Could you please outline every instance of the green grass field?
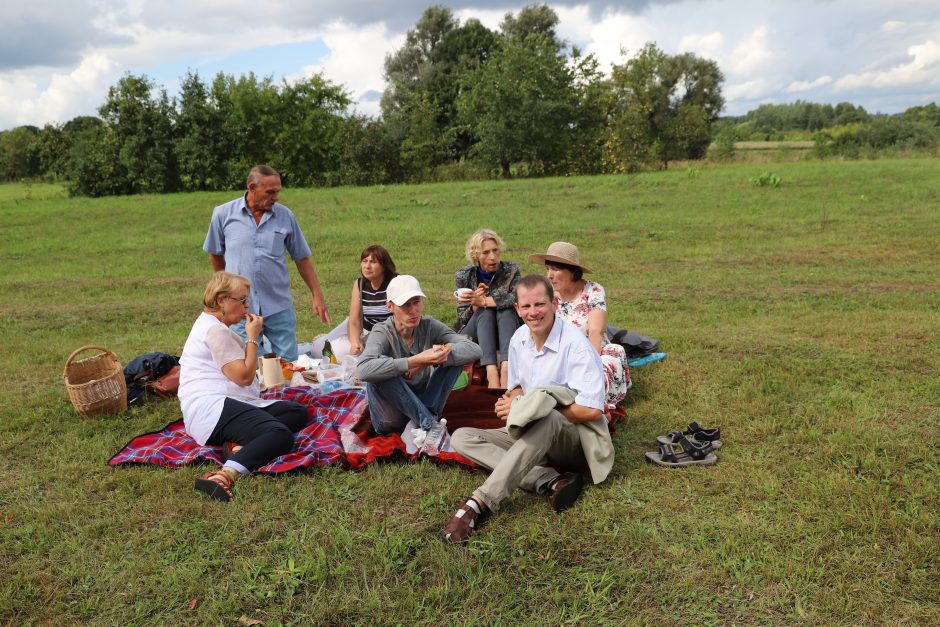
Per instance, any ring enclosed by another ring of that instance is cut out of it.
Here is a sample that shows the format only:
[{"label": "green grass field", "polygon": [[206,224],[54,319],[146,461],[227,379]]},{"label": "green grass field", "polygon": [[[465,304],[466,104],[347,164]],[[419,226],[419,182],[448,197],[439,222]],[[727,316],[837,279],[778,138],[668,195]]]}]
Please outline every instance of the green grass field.
[{"label": "green grass field", "polygon": [[[126,361],[148,350],[180,354],[211,269],[201,247],[212,207],[235,196],[231,192],[70,200],[58,186],[0,186],[0,322],[4,331],[0,370],[0,623],[13,624],[714,624],[940,624],[940,455],[937,448],[940,419],[940,159],[854,162],[807,162],[691,168],[643,175],[345,189],[286,189],[281,199],[296,212],[309,240],[335,322],[343,318],[362,247],[378,242],[390,249],[400,270],[418,276],[429,297],[428,313],[451,323],[453,271],[462,265],[465,238],[478,226],[493,226],[509,244],[505,256],[536,272],[525,258],[558,238],[574,242],[607,291],[611,321],[660,339],[668,360],[636,370],[625,422],[614,437],[618,458],[611,477],[563,515],[554,515],[544,500],[519,492],[465,549],[443,546],[436,534],[484,474],[425,462],[380,464],[353,474],[334,467],[279,477],[257,476],[239,482],[237,501],[227,506],[205,499],[191,488],[202,468],[108,467],[105,461],[133,436],[159,427],[179,416],[178,402],[152,402],[118,417],[83,420],[73,411],[61,376],[65,360],[76,347],[100,342]],[[659,435],[694,421],[723,428],[725,444],[717,467],[674,470],[647,465],[643,456]],[[301,340],[323,332],[294,273]],[[782,179],[779,187],[756,187],[748,181],[769,169]]]}]

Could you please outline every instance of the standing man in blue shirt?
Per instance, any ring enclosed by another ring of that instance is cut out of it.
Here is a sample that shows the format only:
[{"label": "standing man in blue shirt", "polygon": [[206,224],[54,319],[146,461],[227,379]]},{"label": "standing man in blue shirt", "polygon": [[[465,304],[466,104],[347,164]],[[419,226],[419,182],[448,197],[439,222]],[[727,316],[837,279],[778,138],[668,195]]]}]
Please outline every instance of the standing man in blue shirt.
[{"label": "standing man in blue shirt", "polygon": [[[214,271],[224,270],[247,277],[250,281],[249,312],[263,317],[263,334],[271,350],[285,359],[293,361],[297,358],[296,319],[284,252],[289,253],[311,294],[313,310],[325,325],[331,323],[325,300],[310,258],[311,251],[291,210],[277,202],[281,187],[280,175],[270,166],[258,165],[251,170],[247,179],[247,191],[244,196],[214,208],[204,246]],[[245,339],[244,321],[231,328]]]}]

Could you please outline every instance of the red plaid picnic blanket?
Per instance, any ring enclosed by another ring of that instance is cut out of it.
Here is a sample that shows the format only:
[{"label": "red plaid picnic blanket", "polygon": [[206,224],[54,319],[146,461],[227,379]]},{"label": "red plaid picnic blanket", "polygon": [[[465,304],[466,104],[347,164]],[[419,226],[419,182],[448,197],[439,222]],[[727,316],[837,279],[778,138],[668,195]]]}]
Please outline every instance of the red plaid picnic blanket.
[{"label": "red plaid picnic blanket", "polygon": [[[309,387],[296,387],[263,394],[267,398],[293,401],[306,405],[310,421],[307,426],[295,435],[296,444],[291,452],[274,460],[256,471],[273,474],[324,465],[340,464],[350,469],[357,469],[379,459],[414,458],[418,455],[408,455],[404,444],[398,435],[379,436],[369,431],[369,420],[365,420],[367,407],[364,390],[360,388],[347,388],[323,395],[312,394]],[[186,433],[182,420],[176,420],[160,430],[135,437],[107,462],[112,466],[127,464],[154,464],[173,468],[198,463],[212,462],[220,466],[224,460],[220,446],[201,446]],[[368,450],[364,452],[348,452],[344,450],[341,434],[341,430],[351,430]],[[429,459],[439,462],[460,464],[474,468],[474,463],[455,453],[441,453]]]}]

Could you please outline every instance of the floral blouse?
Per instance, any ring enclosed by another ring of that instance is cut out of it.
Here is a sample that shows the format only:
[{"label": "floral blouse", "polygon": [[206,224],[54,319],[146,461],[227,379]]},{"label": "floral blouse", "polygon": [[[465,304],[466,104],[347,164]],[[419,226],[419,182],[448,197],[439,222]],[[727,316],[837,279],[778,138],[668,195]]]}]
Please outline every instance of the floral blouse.
[{"label": "floral blouse", "polygon": [[[557,293],[555,297],[555,307],[557,315],[588,335],[588,314],[594,310],[607,311],[605,290],[601,285],[591,280],[586,280],[582,292],[570,301],[562,301]],[[603,344],[609,343],[609,338],[604,334]]]}]

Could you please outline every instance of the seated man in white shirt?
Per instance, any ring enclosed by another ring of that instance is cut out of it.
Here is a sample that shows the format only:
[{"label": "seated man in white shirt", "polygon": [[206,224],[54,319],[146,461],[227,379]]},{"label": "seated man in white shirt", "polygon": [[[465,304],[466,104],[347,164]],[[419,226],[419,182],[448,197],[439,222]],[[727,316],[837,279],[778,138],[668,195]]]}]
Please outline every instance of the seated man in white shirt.
[{"label": "seated man in white shirt", "polygon": [[512,337],[509,349],[508,392],[496,402],[495,414],[506,421],[513,405],[521,403],[525,395],[542,393],[539,388],[563,385],[575,400],[570,404],[557,407],[522,429],[518,439],[514,439],[507,428],[489,429],[462,428],[453,433],[452,446],[456,451],[493,472],[457,512],[440,534],[449,543],[464,543],[483,519],[518,487],[547,496],[554,510],[559,513],[572,506],[580,495],[583,485],[582,469],[589,467],[594,484],[603,481],[612,467],[614,454],[605,416],[605,377],[599,356],[583,333],[554,315],[552,286],[544,276],[530,275],[521,280],[516,289],[516,310],[525,324]]}]

